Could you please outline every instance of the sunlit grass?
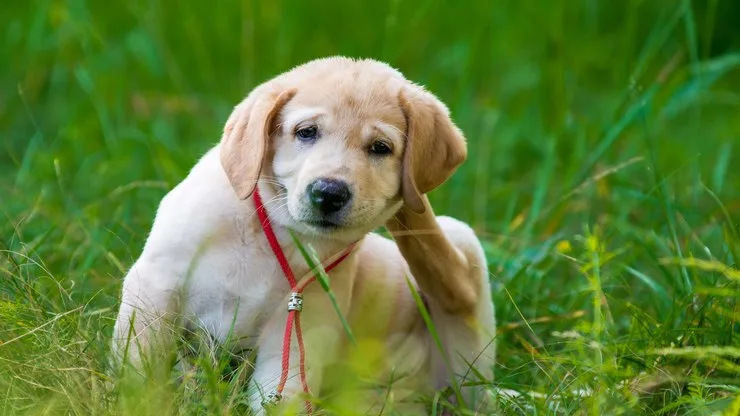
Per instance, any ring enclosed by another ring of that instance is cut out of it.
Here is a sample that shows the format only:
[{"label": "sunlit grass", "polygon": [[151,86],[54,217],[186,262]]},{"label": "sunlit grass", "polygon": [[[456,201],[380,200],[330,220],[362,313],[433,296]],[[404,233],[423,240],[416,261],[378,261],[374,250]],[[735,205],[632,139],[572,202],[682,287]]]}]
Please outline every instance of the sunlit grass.
[{"label": "sunlit grass", "polygon": [[[338,53],[384,59],[440,96],[469,139],[469,160],[447,184],[430,196],[437,213],[458,217],[475,226],[488,256],[499,328],[495,382],[491,385],[503,414],[737,414],[740,407],[740,278],[739,176],[737,151],[740,146],[740,64],[739,3],[730,0],[684,1],[470,1],[462,3],[381,1],[370,4],[347,2],[191,2],[185,6],[163,1],[106,2],[41,0],[4,6],[0,18],[0,194],[0,414],[241,414],[246,413],[248,364],[203,340],[196,345],[186,365],[143,382],[120,375],[109,366],[108,350],[122,276],[141,250],[160,199],[217,140],[230,109],[257,83],[309,59]],[[364,343],[346,367],[360,373],[368,370],[360,361],[383,352]],[[340,395],[323,403],[336,413],[347,414],[354,397]],[[429,398],[429,407],[444,407],[440,396]]]}]

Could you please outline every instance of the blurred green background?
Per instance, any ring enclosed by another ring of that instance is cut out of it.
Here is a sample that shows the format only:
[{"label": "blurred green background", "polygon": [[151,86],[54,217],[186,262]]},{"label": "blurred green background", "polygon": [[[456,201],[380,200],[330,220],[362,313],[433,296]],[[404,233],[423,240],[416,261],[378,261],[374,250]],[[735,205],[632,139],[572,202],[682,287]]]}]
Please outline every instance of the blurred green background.
[{"label": "blurred green background", "polygon": [[[218,139],[230,109],[258,83],[313,58],[338,54],[384,60],[446,101],[469,141],[469,160],[449,182],[431,195],[435,210],[472,223],[484,241],[489,258],[498,317],[502,326],[498,381],[521,391],[565,391],[559,379],[571,377],[574,386],[615,385],[642,372],[674,373],[663,368],[701,368],[690,373],[734,386],[738,359],[709,355],[723,362],[722,371],[708,371],[700,360],[655,362],[650,349],[671,346],[738,346],[738,278],[729,272],[738,261],[740,191],[740,2],[732,0],[565,0],[385,1],[365,2],[287,0],[180,2],[159,0],[115,1],[5,1],[0,17],[0,312],[11,318],[0,324],[0,340],[13,338],[54,315],[82,306],[71,331],[53,336],[99,343],[95,357],[104,355],[122,276],[143,247],[158,201]],[[0,346],[8,382],[0,381],[0,397],[7,391],[6,409],[22,408],[48,391],[15,378],[17,363],[34,358],[45,341],[26,336],[31,345],[16,349]],[[598,394],[588,409],[684,409],[685,383],[644,403],[634,401],[633,392]],[[705,403],[723,402],[736,390],[703,389]],[[557,335],[570,329],[581,334],[577,345]],[[42,363],[28,380],[49,375]],[[598,360],[589,349],[592,341],[603,347]],[[83,360],[89,349],[58,360]],[[714,266],[687,264],[690,258],[704,259]],[[90,357],[82,366],[102,366]],[[678,371],[677,379],[687,383],[688,374]]]}]

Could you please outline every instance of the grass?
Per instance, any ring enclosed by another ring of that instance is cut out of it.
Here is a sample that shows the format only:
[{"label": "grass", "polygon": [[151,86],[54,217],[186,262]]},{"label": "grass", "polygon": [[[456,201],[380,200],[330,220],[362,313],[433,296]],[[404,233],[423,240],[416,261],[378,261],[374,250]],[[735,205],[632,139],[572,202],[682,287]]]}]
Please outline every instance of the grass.
[{"label": "grass", "polygon": [[142,248],[159,200],[217,139],[230,108],[257,83],[310,58],[334,54],[375,57],[387,61],[443,98],[469,139],[469,159],[459,173],[430,196],[436,211],[469,221],[484,241],[490,265],[499,331],[495,387],[518,392],[518,397],[500,397],[503,414],[738,414],[740,407],[740,225],[740,172],[737,168],[740,143],[740,32],[737,28],[738,4],[732,0],[680,1],[468,1],[456,6],[437,0],[423,2],[257,1],[190,2],[187,6],[161,0],[113,2],[39,0],[5,5],[0,16],[0,54],[0,219],[0,414],[239,414],[244,411],[241,385],[219,354],[199,357],[184,383],[137,384],[111,378],[106,357],[122,277]]}]

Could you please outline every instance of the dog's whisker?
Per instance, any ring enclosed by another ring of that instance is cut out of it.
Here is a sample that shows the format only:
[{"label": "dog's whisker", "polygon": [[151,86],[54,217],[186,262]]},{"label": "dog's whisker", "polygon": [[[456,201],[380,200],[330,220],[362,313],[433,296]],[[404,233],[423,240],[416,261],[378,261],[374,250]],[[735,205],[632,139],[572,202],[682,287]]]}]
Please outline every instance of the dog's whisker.
[{"label": "dog's whisker", "polygon": [[[283,204],[287,203],[288,199],[287,197],[277,196],[272,198],[268,201],[264,203],[265,206],[277,204]],[[277,207],[273,206],[269,207],[272,209],[277,209]]]},{"label": "dog's whisker", "polygon": [[385,122],[384,127],[396,132],[402,137],[406,137],[406,133],[396,126]]}]

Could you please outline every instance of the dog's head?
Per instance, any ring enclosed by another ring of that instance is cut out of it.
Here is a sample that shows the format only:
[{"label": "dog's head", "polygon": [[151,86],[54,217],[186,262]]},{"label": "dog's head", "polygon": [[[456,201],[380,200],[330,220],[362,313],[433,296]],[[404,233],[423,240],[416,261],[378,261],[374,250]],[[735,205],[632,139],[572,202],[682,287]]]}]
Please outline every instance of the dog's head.
[{"label": "dog's head", "polygon": [[252,194],[258,181],[274,190],[276,197],[265,202],[273,213],[274,221],[297,231],[345,240],[355,239],[386,222],[404,203],[417,213],[425,210],[421,196],[442,184],[466,158],[466,145],[464,136],[451,120],[447,109],[435,96],[407,80],[397,71],[385,64],[371,60],[354,60],[346,58],[326,58],[304,64],[259,86],[234,110],[226,124],[221,151],[222,165],[239,198],[246,199]]}]

